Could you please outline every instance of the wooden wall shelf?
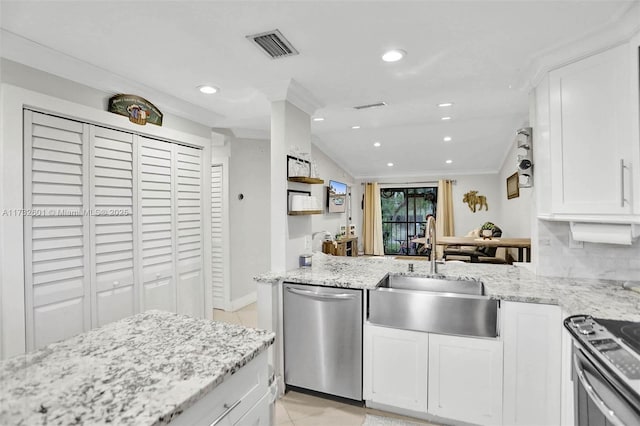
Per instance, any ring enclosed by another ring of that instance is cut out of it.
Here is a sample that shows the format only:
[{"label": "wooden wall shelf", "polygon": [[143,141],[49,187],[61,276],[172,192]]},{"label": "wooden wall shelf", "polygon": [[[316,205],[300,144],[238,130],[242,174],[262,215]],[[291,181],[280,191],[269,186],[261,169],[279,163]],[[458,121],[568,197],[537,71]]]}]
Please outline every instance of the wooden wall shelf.
[{"label": "wooden wall shelf", "polygon": [[306,210],[302,211],[290,211],[289,210],[288,215],[306,215],[321,214],[324,212],[321,210]]},{"label": "wooden wall shelf", "polygon": [[295,182],[310,184],[324,184],[324,180],[318,178],[314,178],[301,176],[298,176],[294,177],[288,177],[288,181]]}]

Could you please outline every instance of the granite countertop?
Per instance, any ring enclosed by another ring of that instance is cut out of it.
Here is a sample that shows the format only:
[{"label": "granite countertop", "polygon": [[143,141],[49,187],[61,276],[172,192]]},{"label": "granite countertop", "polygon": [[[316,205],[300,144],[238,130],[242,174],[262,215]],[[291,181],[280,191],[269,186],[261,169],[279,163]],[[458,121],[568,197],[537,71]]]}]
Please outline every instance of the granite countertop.
[{"label": "granite countertop", "polygon": [[151,425],[166,423],[186,409],[267,348],[274,342],[275,333],[160,311],[147,311],[81,334],[24,355],[13,357],[0,363],[0,425],[84,424]]},{"label": "granite countertop", "polygon": [[[555,278],[538,276],[523,266],[480,264],[457,262],[449,262],[437,265],[439,274],[451,277],[475,278],[484,282],[486,294],[492,298],[510,301],[561,305],[566,315],[587,314],[597,317],[640,322],[640,294],[622,287],[622,283],[608,280]],[[256,282],[272,282],[285,281],[326,286],[365,289],[374,289],[387,273],[396,273],[425,276],[429,275],[429,262],[424,260],[399,260],[382,257],[336,257],[314,252],[311,268],[302,268],[280,273],[271,272],[255,277]],[[414,263],[414,273],[408,273],[407,263]]]}]

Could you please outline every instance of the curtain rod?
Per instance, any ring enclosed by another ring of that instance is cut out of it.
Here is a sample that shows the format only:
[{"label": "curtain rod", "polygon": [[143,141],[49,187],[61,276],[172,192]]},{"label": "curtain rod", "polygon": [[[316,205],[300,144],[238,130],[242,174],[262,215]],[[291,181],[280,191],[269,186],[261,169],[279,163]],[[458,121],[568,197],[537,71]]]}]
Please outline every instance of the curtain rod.
[{"label": "curtain rod", "polygon": [[[408,185],[427,184],[436,184],[436,185],[440,182],[436,180],[436,181],[411,182],[375,182],[381,185]],[[452,184],[456,184],[458,182],[454,179],[445,179],[443,180],[448,180],[452,182]],[[373,183],[371,182],[361,182],[361,185],[365,185],[367,183]]]}]

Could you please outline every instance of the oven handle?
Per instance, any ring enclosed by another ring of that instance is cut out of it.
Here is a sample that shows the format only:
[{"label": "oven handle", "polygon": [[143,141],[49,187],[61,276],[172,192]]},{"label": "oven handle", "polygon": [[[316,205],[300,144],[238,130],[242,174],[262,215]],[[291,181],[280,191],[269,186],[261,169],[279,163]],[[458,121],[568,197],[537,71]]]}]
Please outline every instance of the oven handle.
[{"label": "oven handle", "polygon": [[625,426],[625,425],[606,404],[600,397],[588,380],[586,376],[578,358],[577,353],[573,354],[574,367],[580,382],[587,393],[590,399],[594,401],[601,412],[613,426]]}]

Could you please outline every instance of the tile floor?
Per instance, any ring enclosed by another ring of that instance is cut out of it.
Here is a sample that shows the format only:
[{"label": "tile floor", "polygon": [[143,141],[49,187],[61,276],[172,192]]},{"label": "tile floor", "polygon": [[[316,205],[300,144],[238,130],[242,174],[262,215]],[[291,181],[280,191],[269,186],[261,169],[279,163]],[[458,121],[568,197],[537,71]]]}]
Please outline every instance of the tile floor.
[{"label": "tile floor", "polygon": [[[380,417],[389,418],[389,425],[399,426],[408,425],[433,425],[420,420],[401,416],[385,412],[343,403],[298,392],[290,391],[276,402],[275,415],[275,424],[285,426],[309,426],[316,425],[361,426],[365,421],[367,414]],[[214,320],[243,325],[249,327],[257,327],[257,308],[255,303],[234,312],[227,312],[220,310],[214,310]]]}]

